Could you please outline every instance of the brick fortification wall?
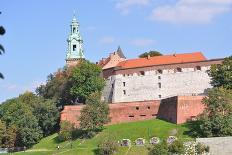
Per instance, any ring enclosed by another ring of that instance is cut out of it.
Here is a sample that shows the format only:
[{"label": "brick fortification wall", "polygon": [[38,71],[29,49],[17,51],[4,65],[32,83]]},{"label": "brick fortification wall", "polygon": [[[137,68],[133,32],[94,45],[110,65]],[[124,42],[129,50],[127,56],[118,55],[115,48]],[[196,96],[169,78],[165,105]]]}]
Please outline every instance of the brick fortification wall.
[{"label": "brick fortification wall", "polygon": [[[183,123],[194,118],[204,110],[204,106],[201,103],[203,96],[177,96],[169,98],[160,100],[147,101],[135,102],[123,103],[119,103],[109,104],[110,110],[110,114],[111,122],[108,124],[115,124],[125,122],[153,119],[157,117],[177,124]],[[66,120],[78,126],[79,122],[77,117],[80,116],[80,111],[84,105],[77,105],[75,106],[65,106],[63,111],[61,113],[61,121]]]},{"label": "brick fortification wall", "polygon": [[204,109],[204,105],[201,102],[204,97],[205,96],[174,96],[176,97],[172,97],[165,99],[161,100],[161,102],[158,113],[158,117],[177,124],[185,123],[186,121],[194,119],[198,114],[202,113]]}]

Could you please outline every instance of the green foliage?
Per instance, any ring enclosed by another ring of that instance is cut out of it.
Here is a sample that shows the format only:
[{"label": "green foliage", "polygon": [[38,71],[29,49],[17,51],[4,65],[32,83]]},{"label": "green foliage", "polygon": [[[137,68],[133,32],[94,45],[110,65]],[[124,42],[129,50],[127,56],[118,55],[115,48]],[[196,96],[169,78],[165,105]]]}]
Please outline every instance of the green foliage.
[{"label": "green foliage", "polygon": [[97,92],[101,92],[103,89],[105,85],[104,79],[101,77],[100,76],[102,70],[101,69],[98,65],[91,63],[88,61],[82,61],[78,66],[73,68],[72,71],[71,78],[72,84],[73,84],[71,88],[70,93],[78,98],[79,102],[85,103],[87,97],[92,93]]},{"label": "green foliage", "polygon": [[53,101],[49,100],[45,100],[42,98],[37,96],[30,92],[26,92],[18,97],[13,99],[8,100],[0,105],[0,119],[6,123],[6,128],[7,128],[6,132],[7,136],[5,136],[4,145],[7,146],[25,146],[29,147],[38,142],[42,138],[43,134],[46,135],[50,133],[55,130],[57,122],[59,117],[59,113]]},{"label": "green foliage", "polygon": [[80,121],[80,128],[84,130],[95,131],[93,130],[101,129],[105,123],[107,123],[109,120],[108,113],[109,115],[109,107],[107,103],[103,102],[102,103],[100,99],[100,95],[97,91],[97,93],[93,93],[89,96],[87,100],[86,105],[81,111],[81,114],[79,119]]},{"label": "green foliage", "polygon": [[195,146],[196,150],[196,153],[202,155],[200,154],[209,153],[209,148],[210,150],[209,146],[207,146],[201,143],[197,143],[196,148]]},{"label": "green foliage", "polygon": [[210,90],[207,97],[203,99],[203,102],[206,107],[206,108],[203,114],[199,116],[198,123],[201,135],[199,135],[204,137],[221,136],[231,136],[232,134],[232,90],[228,90],[223,88],[215,88],[211,90]]},{"label": "green foliage", "polygon": [[113,139],[107,138],[105,139],[98,145],[97,154],[102,155],[111,155],[115,153],[118,149],[119,144]]},{"label": "green foliage", "polygon": [[232,56],[229,57],[224,59],[224,60],[221,65],[212,65],[210,70],[209,72],[209,76],[213,78],[212,79],[211,84],[215,87],[223,87],[227,89],[232,89]]},{"label": "green foliage", "polygon": [[0,146],[2,146],[4,137],[5,137],[6,131],[6,126],[4,121],[3,123],[0,119]]},{"label": "green foliage", "polygon": [[58,106],[70,105],[80,103],[85,103],[87,96],[94,92],[99,91],[99,92],[103,90],[105,84],[104,80],[101,76],[100,78],[101,69],[98,65],[91,63],[88,61],[81,61],[78,65],[73,67],[67,68],[65,68],[53,74],[50,74],[47,79],[47,83],[44,85],[39,86],[36,90],[36,92],[38,95],[43,97],[47,99],[51,99],[55,101],[56,102]]},{"label": "green foliage", "polygon": [[162,56],[162,54],[160,52],[156,51],[148,51],[150,52],[146,52],[140,55],[139,54],[139,58],[147,58],[149,54],[151,57],[158,56]]},{"label": "green foliage", "polygon": [[168,146],[169,153],[170,152],[176,154],[183,154],[185,150],[184,151],[184,146],[182,141],[178,140],[175,140],[173,143]]},{"label": "green foliage", "polygon": [[41,100],[43,101],[39,102],[34,106],[33,111],[34,114],[38,120],[39,126],[40,126],[42,130],[44,135],[48,135],[55,132],[58,127],[59,116],[59,112],[53,101],[49,100]]},{"label": "green foliage", "polygon": [[57,104],[57,106],[62,106],[68,104],[74,104],[75,102],[75,97],[70,94],[70,91],[72,83],[71,83],[69,74],[70,74],[68,70],[64,68],[63,70],[59,70],[58,72],[54,74],[50,74],[47,78],[47,81],[45,85],[41,85],[36,89],[36,93],[40,96],[44,97],[46,99],[50,99],[54,100]]},{"label": "green foliage", "polygon": [[168,155],[168,147],[166,142],[161,142],[163,143],[159,143],[153,146],[149,152],[149,155]]},{"label": "green foliage", "polygon": [[18,129],[16,125],[11,125],[10,127],[9,125],[6,131],[6,133],[4,139],[4,147],[10,148],[15,147],[17,139],[17,135]]},{"label": "green foliage", "polygon": [[62,121],[60,124],[60,129],[59,133],[58,138],[62,143],[62,141],[71,140],[73,137],[72,136],[74,129],[74,127],[70,122],[66,121]]}]

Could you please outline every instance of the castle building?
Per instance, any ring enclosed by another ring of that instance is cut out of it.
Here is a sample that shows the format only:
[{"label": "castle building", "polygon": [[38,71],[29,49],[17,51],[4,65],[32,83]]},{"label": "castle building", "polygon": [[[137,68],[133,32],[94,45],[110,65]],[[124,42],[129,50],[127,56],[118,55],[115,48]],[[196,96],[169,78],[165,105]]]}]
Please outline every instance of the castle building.
[{"label": "castle building", "polygon": [[70,27],[71,30],[67,40],[68,44],[66,59],[66,65],[69,66],[73,66],[77,64],[80,60],[85,58],[84,54],[83,45],[83,40],[80,34],[79,29],[79,24],[75,16],[74,14]]},{"label": "castle building", "polygon": [[109,68],[105,68],[108,64],[103,65],[103,75],[106,80],[106,86],[103,92],[103,95],[106,101],[110,103],[129,102],[152,100],[159,100],[170,97],[174,96],[185,95],[193,96],[201,95],[205,95],[208,89],[212,87],[210,83],[210,78],[207,72],[212,64],[221,64],[222,59],[207,60],[204,55],[200,52],[193,52],[195,53],[176,54],[168,55],[143,58],[131,59],[127,60],[123,60],[119,62],[113,67]]},{"label": "castle building", "polygon": [[[108,124],[114,124],[118,123],[159,118],[178,124],[194,119],[198,114],[202,113],[205,107],[202,103],[202,100],[207,93],[208,89],[212,88],[210,83],[211,79],[208,74],[211,65],[216,64],[221,64],[224,59],[212,59],[208,60],[201,52],[197,52],[178,54],[173,54],[153,57],[147,56],[146,58],[126,59],[120,46],[116,51],[112,53],[106,58],[102,58],[97,64],[102,67],[102,75],[106,82],[106,85],[102,93],[102,98],[109,103],[110,114],[111,122]],[[68,47],[66,59],[67,66],[70,66],[78,64],[80,60],[84,58],[83,41],[79,32],[79,24],[74,16],[71,26],[71,32],[68,39]],[[74,105],[70,106],[65,106],[63,111],[61,113],[61,121],[68,121],[78,126],[79,122],[78,117],[80,116],[80,112],[84,105]]]}]

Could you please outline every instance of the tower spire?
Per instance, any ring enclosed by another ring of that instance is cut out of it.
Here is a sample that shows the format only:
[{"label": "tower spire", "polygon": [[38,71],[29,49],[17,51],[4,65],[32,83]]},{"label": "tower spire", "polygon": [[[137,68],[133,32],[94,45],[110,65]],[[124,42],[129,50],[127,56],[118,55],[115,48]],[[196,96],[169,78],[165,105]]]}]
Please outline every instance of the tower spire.
[{"label": "tower spire", "polygon": [[79,29],[79,24],[77,20],[74,12],[73,18],[70,26],[71,30],[67,40],[68,44],[66,59],[66,64],[69,65],[72,63],[77,64],[79,60],[84,58],[83,41],[83,40],[80,34]]}]

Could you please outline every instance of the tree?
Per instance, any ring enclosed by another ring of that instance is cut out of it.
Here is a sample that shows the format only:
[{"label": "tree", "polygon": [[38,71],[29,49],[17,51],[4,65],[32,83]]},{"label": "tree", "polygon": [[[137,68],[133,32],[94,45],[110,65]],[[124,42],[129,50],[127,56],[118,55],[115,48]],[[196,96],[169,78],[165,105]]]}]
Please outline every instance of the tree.
[{"label": "tree", "polygon": [[[5,34],[5,30],[3,26],[0,26],[0,35],[4,35]],[[4,47],[0,44],[0,55],[2,55],[5,51]],[[0,79],[3,79],[4,77],[2,73],[0,73]],[[1,11],[0,13],[1,15]]]},{"label": "tree", "polygon": [[74,132],[74,127],[70,122],[66,121],[62,121],[60,124],[60,131],[58,137],[59,140],[62,141],[70,140],[74,137],[72,137],[73,130]]},{"label": "tree", "polygon": [[5,121],[7,125],[7,128],[13,125],[17,126],[17,137],[16,146],[25,146],[29,147],[38,142],[42,137],[42,132],[37,119],[33,114],[32,111],[32,107],[24,103],[18,98],[14,98],[3,103],[2,104],[0,108],[0,116],[1,120]]},{"label": "tree", "polygon": [[8,148],[10,148],[15,147],[17,140],[17,133],[18,129],[17,129],[16,125],[11,125],[7,128],[6,133],[6,134],[4,138],[4,146]]},{"label": "tree", "polygon": [[105,81],[104,80],[100,75],[102,71],[100,67],[98,65],[91,63],[88,61],[82,61],[80,64],[72,69],[71,80],[73,85],[72,86],[70,92],[72,95],[78,98],[79,102],[85,103],[87,97],[92,93],[97,92],[101,92],[103,89],[105,85]]},{"label": "tree", "polygon": [[225,89],[221,87],[219,88],[214,88],[208,92],[208,97],[204,98],[203,100],[203,104],[204,104],[206,108],[204,112],[199,116],[198,121],[201,136],[207,137],[218,136],[231,136],[232,134],[232,90],[228,89]]},{"label": "tree", "polygon": [[93,131],[97,130],[98,129],[102,129],[103,125],[109,121],[109,116],[108,118],[109,112],[109,107],[107,103],[103,102],[101,102],[100,97],[101,96],[100,93],[96,92],[97,93],[92,93],[88,98],[86,102],[86,106],[81,110],[81,114],[79,119],[80,121],[80,128],[84,130]]},{"label": "tree", "polygon": [[140,55],[139,54],[139,58],[144,58],[148,57],[149,54],[151,57],[158,56],[162,56],[162,54],[160,52],[156,51],[148,51],[150,52],[146,52]]},{"label": "tree", "polygon": [[44,137],[45,136],[48,135],[52,133],[58,128],[59,114],[58,107],[57,109],[56,105],[53,100],[47,99],[42,98],[37,96],[31,92],[25,92],[25,93],[19,96],[19,100],[24,103],[31,107],[32,112],[38,121],[38,123],[43,132]]},{"label": "tree", "polygon": [[212,79],[211,84],[215,87],[221,87],[221,86],[227,89],[232,89],[232,56],[229,57],[224,59],[224,60],[221,65],[212,65],[210,71],[209,70],[209,75]]},{"label": "tree", "polygon": [[6,133],[6,126],[4,121],[3,123],[0,119],[0,147],[2,147],[4,138]]},{"label": "tree", "polygon": [[47,77],[47,81],[45,85],[41,85],[36,89],[36,93],[40,96],[46,99],[51,99],[55,101],[57,105],[62,107],[64,105],[69,104],[67,105],[74,104],[75,102],[75,100],[76,98],[70,94],[70,90],[72,85],[70,78],[70,71],[65,68],[63,70],[59,70],[59,71],[53,74],[51,74]]},{"label": "tree", "polygon": [[33,108],[33,112],[36,117],[38,121],[38,123],[41,128],[43,132],[43,135],[46,136],[54,132],[58,128],[59,116],[59,112],[53,101],[51,100],[39,99],[41,100],[37,102]]}]

